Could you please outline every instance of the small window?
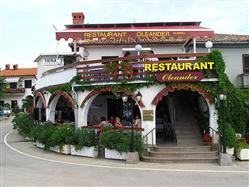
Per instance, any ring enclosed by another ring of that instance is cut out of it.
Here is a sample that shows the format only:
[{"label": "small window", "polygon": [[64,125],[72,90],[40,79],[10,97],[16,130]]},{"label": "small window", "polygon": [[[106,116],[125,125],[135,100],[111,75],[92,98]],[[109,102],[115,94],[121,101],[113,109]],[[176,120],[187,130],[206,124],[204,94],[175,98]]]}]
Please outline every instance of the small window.
[{"label": "small window", "polygon": [[249,74],[249,54],[243,54],[242,58],[243,56],[243,73],[245,74]]},{"label": "small window", "polygon": [[17,106],[17,100],[11,100],[11,108],[16,108]]},{"label": "small window", "polygon": [[25,80],[25,88],[31,88],[32,86],[32,80]]},{"label": "small window", "polygon": [[17,87],[17,83],[10,83],[10,88],[12,89],[16,89]]}]

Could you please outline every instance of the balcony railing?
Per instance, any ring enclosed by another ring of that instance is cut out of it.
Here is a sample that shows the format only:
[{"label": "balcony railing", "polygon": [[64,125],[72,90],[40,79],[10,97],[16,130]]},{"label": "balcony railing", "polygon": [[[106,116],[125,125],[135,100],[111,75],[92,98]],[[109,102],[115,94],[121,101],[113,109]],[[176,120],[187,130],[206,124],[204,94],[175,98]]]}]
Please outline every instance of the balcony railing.
[{"label": "balcony railing", "polygon": [[25,92],[25,88],[7,88],[3,91],[7,94],[11,94],[20,93],[24,94]]},{"label": "balcony railing", "polygon": [[[122,81],[135,82],[133,81],[139,82],[143,82],[149,80],[145,78],[152,78],[157,72],[148,71],[144,71],[144,65],[147,64],[173,63],[182,63],[187,62],[192,63],[197,62],[198,57],[206,56],[209,53],[179,53],[175,54],[157,54],[133,56],[115,58],[99,60],[95,60],[81,61],[61,67],[57,68],[44,72],[42,79],[46,82],[50,82],[44,78],[48,77],[51,81],[53,75],[58,75],[64,72],[75,70],[75,75],[78,75],[80,77],[81,81],[87,84],[102,84],[115,82]],[[124,68],[120,67],[111,69],[107,67],[111,64],[116,64],[120,66],[124,63],[122,62],[127,62],[132,69],[132,73],[128,73],[124,71]],[[215,74],[211,73],[211,76],[203,78],[216,78]],[[39,86],[39,88],[46,87],[44,83]],[[149,60],[154,57],[154,61]],[[58,79],[62,79],[62,77],[58,77]],[[74,75],[71,72],[70,76]],[[69,77],[67,77],[67,80],[70,80]],[[211,79],[205,79],[209,81]],[[69,76],[69,74],[63,77],[68,76]],[[39,85],[39,80],[37,84]]]},{"label": "balcony railing", "polygon": [[[102,60],[82,61],[78,62],[76,66],[77,68],[77,75],[80,76],[81,81],[88,83],[104,83],[121,81],[125,80],[130,82],[135,81],[143,81],[150,77],[158,72],[144,71],[144,64],[149,64],[172,63],[178,63],[189,62],[193,63],[197,61],[197,57],[206,56],[208,53],[200,53],[188,54],[169,54],[147,55],[133,56],[117,58],[107,59]],[[128,62],[132,68],[132,73],[128,73],[124,71],[121,67],[112,70],[108,69],[108,64],[115,63],[120,65],[124,62]],[[155,61],[148,60],[152,58],[157,59],[160,59]]]}]

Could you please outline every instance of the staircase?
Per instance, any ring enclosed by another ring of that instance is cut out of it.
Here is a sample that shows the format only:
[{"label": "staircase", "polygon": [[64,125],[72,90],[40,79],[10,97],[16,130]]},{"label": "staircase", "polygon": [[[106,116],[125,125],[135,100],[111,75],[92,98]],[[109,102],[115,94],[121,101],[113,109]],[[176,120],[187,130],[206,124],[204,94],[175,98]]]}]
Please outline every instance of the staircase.
[{"label": "staircase", "polygon": [[218,151],[211,150],[211,146],[207,145],[203,142],[199,128],[196,120],[194,115],[194,111],[191,104],[189,100],[178,98],[174,103],[176,109],[175,116],[175,128],[176,144],[172,144],[163,146],[157,146],[149,147],[144,156],[143,157],[143,161],[154,162],[179,163],[218,163]]}]

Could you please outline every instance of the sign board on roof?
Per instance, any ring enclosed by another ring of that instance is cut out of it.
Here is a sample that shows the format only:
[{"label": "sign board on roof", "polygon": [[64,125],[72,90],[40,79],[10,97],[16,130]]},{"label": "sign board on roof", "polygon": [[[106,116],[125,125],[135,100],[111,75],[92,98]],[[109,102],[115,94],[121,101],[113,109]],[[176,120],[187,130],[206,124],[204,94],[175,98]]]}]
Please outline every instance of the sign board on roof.
[{"label": "sign board on roof", "polygon": [[51,57],[47,57],[43,59],[43,65],[46,66],[51,66],[64,65],[64,59],[62,58]]}]

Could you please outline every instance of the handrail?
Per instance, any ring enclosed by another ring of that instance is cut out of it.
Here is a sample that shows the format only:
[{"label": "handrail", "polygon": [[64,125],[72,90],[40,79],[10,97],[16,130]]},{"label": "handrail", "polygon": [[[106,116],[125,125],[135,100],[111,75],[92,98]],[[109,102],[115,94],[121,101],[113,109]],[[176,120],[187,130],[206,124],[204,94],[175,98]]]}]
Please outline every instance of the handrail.
[{"label": "handrail", "polygon": [[212,133],[211,134],[212,138],[211,143],[211,150],[213,150],[214,144],[214,140],[213,142],[214,136],[214,132],[219,135],[218,144],[218,153],[221,151],[220,142],[221,137],[220,139],[220,133],[211,127],[209,126],[208,128],[210,129]]},{"label": "handrail", "polygon": [[148,143],[148,135],[151,134],[152,136],[152,148],[154,145],[154,138],[153,134],[154,136],[154,132],[156,128],[155,126],[152,130],[151,130],[144,136],[147,148],[148,149],[149,148]]}]

